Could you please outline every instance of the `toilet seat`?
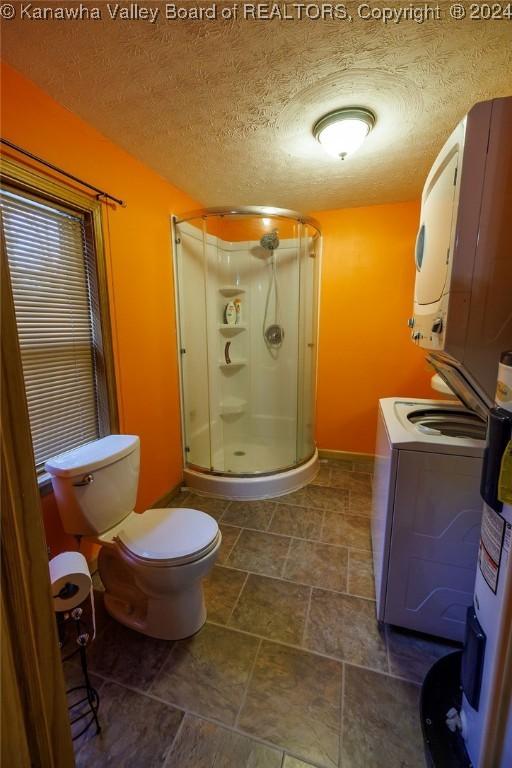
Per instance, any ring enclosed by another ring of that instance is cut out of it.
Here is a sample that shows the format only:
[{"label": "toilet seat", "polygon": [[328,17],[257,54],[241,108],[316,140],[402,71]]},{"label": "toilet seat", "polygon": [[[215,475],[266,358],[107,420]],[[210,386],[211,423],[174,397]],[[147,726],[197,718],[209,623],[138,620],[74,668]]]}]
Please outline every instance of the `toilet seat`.
[{"label": "toilet seat", "polygon": [[187,508],[166,508],[162,509],[151,509],[142,514],[131,513],[113,530],[109,531],[109,540],[114,541],[127,556],[141,565],[167,567],[178,566],[193,562],[205,556],[217,546],[220,535],[218,524],[214,518],[199,510]]}]

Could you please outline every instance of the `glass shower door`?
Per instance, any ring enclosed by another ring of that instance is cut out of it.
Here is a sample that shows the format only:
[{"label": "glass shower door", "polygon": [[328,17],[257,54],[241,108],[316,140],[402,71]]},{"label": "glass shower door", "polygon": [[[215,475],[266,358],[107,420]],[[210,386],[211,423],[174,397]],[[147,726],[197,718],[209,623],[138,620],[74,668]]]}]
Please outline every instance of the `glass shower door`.
[{"label": "glass shower door", "polygon": [[298,363],[297,429],[297,462],[303,461],[311,456],[315,448],[315,420],[318,320],[319,285],[320,263],[321,255],[320,251],[321,239],[316,230],[307,225],[302,225],[299,254],[300,266]]},{"label": "glass shower door", "polygon": [[178,305],[179,325],[180,360],[182,387],[182,413],[186,460],[188,464],[208,469],[212,467],[211,454],[211,430],[208,364],[208,322],[206,297],[207,275],[205,268],[206,248],[204,233],[201,228],[184,223],[176,233],[176,271],[177,279],[176,293]]}]

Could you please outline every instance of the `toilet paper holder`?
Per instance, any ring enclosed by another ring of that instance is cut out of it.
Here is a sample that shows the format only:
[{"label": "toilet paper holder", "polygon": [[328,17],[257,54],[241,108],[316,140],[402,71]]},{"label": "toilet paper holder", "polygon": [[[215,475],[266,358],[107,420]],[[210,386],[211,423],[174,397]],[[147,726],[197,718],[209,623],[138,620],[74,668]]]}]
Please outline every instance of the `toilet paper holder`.
[{"label": "toilet paper holder", "polygon": [[[97,735],[101,729],[97,714],[99,703],[99,695],[90,680],[87,665],[86,648],[96,635],[94,596],[91,577],[87,561],[80,552],[64,552],[49,561],[50,579],[58,632],[59,644],[62,651],[66,643],[67,626],[73,626],[75,633],[75,649],[62,658],[63,664],[79,653],[83,683],[69,688],[66,692],[69,702],[68,709],[73,740],[79,739],[94,723]],[[92,624],[92,635],[82,623],[84,614],[83,605],[90,600],[90,616]]]},{"label": "toilet paper holder", "polygon": [[[78,653],[84,683],[67,689],[66,693],[69,702],[77,694],[77,700],[69,703],[68,709],[73,742],[77,740],[94,724],[96,728],[96,735],[100,733],[101,729],[98,717],[98,712],[100,700],[98,692],[91,682],[89,676],[86,653],[86,649],[91,639],[90,635],[82,625],[83,609],[79,606],[67,613],[56,613],[60,645],[62,649],[65,641],[65,628],[69,623],[73,624],[76,633],[75,640],[77,647],[62,659],[63,664],[71,659]],[[74,728],[78,723],[82,724],[85,720],[83,727]]]}]

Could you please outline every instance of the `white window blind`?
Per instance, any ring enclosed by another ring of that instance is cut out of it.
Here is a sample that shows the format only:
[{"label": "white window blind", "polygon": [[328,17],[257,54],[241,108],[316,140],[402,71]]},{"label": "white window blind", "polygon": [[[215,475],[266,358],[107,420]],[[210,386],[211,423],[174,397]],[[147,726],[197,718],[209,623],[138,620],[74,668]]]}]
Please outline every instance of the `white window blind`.
[{"label": "white window blind", "polygon": [[37,473],[43,473],[45,461],[52,456],[99,437],[97,400],[94,365],[94,346],[84,224],[80,214],[32,199],[4,188],[0,193],[3,229],[11,280]]}]

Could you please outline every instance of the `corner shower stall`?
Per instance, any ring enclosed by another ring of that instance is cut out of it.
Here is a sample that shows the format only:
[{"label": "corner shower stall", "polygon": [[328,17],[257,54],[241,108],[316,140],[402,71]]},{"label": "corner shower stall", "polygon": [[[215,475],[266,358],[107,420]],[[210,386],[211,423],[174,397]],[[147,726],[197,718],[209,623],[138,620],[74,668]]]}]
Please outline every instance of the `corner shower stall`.
[{"label": "corner shower stall", "polygon": [[317,355],[318,303],[321,251],[321,235],[318,222],[292,211],[273,208],[248,207],[209,209],[191,212],[173,220],[177,321],[178,325],[185,480],[188,486],[207,493],[237,499],[263,498],[290,492],[309,482],[317,472],[318,457],[314,441]]}]

